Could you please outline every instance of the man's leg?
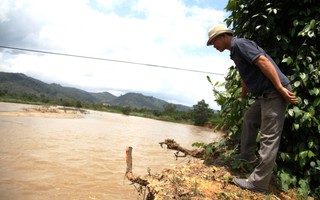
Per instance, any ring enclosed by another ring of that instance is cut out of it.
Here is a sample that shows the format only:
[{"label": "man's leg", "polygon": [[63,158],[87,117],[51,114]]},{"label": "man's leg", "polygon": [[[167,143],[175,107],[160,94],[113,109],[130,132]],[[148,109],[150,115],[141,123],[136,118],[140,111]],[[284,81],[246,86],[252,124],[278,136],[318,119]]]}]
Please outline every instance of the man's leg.
[{"label": "man's leg", "polygon": [[243,123],[242,128],[241,138],[240,155],[245,158],[249,158],[253,156],[254,156],[256,148],[257,147],[256,140],[259,128],[260,128],[261,120],[261,107],[260,103],[257,99],[251,106],[245,114]]},{"label": "man's leg", "polygon": [[266,190],[268,189],[271,178],[274,165],[277,155],[281,138],[282,131],[285,118],[285,110],[287,105],[285,101],[279,93],[275,92],[270,93],[268,97],[263,99],[259,100],[261,104],[261,130],[260,153],[261,161],[254,171],[250,176],[248,180],[255,186],[260,188]]}]

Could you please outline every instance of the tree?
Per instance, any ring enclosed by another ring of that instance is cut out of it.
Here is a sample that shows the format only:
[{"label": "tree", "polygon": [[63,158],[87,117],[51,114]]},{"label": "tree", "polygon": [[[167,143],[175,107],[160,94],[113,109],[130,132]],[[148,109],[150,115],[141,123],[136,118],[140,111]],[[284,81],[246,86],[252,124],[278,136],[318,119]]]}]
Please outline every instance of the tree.
[{"label": "tree", "polygon": [[[315,196],[320,196],[320,125],[319,121],[320,111],[320,54],[319,50],[320,44],[320,0],[261,0],[257,1],[251,0],[229,0],[226,10],[231,12],[230,16],[226,19],[228,26],[232,26],[236,36],[249,38],[255,41],[266,50],[269,55],[271,55],[284,73],[287,74],[300,101],[299,105],[289,105],[282,137],[282,142],[279,153],[276,172],[279,178],[281,187],[286,190],[291,186],[296,186],[301,196],[306,197],[310,192]],[[240,134],[242,119],[242,110],[252,103],[252,100],[244,101],[236,100],[241,90],[239,73],[232,65],[227,76],[225,85],[226,91],[222,93],[216,89],[219,84],[212,84],[217,103],[221,106],[220,114],[224,119],[219,126],[225,129],[230,139],[237,140]]]},{"label": "tree", "polygon": [[129,106],[123,106],[125,107],[121,107],[121,112],[125,115],[129,115],[132,110],[133,109]]},{"label": "tree", "polygon": [[204,101],[206,100],[201,100],[195,105],[193,107],[192,115],[194,120],[194,124],[199,126],[203,125],[208,122],[208,121],[213,114],[213,110],[209,108],[209,105]]},{"label": "tree", "polygon": [[164,109],[163,113],[167,115],[173,114],[176,110],[176,106],[173,104],[168,103],[168,104],[163,105],[163,109]]},{"label": "tree", "polygon": [[0,90],[0,97],[3,96],[4,96],[9,92],[6,90]]}]

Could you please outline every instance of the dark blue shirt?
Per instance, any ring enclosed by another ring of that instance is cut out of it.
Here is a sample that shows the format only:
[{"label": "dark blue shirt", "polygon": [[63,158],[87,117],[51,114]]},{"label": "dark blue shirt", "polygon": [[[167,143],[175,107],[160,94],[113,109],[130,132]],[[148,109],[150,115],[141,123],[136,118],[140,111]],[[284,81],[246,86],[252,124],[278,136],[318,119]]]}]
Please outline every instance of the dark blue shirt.
[{"label": "dark blue shirt", "polygon": [[259,56],[263,55],[267,57],[271,62],[275,68],[282,84],[285,88],[289,83],[289,79],[282,73],[277,65],[271,57],[260,47],[253,41],[247,39],[241,38],[236,38],[234,37],[231,42],[231,46],[230,57],[234,61],[239,72],[242,80],[246,85],[248,89],[253,95],[257,97],[269,92],[275,89],[274,85],[272,83],[263,73],[258,66],[255,65],[254,62]]}]

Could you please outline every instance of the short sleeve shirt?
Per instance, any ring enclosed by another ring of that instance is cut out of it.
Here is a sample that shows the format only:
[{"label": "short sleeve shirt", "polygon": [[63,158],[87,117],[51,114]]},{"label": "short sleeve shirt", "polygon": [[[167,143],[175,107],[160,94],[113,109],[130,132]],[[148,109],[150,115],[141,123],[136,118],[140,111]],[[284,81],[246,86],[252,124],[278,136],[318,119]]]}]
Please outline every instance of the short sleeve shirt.
[{"label": "short sleeve shirt", "polygon": [[277,65],[271,57],[260,47],[253,41],[247,39],[241,38],[236,38],[234,37],[231,42],[231,48],[230,55],[231,59],[235,62],[237,68],[240,74],[241,78],[246,85],[248,89],[253,95],[257,97],[269,92],[275,89],[274,85],[272,83],[254,63],[257,58],[262,55],[266,56],[271,62],[275,68],[283,86],[289,85],[289,81],[287,77],[282,73]]}]

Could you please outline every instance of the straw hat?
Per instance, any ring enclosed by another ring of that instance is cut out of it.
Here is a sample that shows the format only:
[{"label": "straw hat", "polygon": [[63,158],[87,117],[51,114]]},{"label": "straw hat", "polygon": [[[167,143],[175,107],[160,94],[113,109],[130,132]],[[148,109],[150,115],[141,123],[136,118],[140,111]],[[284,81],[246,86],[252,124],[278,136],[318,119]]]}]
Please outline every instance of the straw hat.
[{"label": "straw hat", "polygon": [[212,40],[218,36],[223,33],[228,33],[234,35],[234,32],[233,31],[228,29],[225,25],[219,24],[217,25],[215,25],[209,30],[208,35],[209,38],[207,42],[207,46],[213,45],[211,43]]}]

